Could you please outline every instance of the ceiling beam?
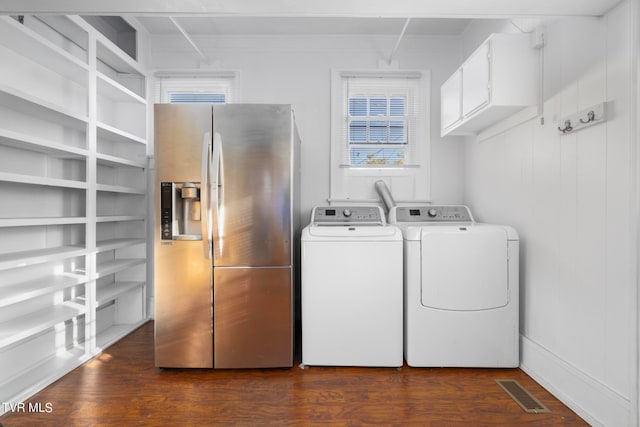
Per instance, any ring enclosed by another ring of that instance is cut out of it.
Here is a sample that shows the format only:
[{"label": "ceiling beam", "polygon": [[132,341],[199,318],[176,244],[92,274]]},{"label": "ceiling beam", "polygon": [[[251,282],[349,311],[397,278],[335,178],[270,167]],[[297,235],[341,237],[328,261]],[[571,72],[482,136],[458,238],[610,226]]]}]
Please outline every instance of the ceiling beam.
[{"label": "ceiling beam", "polygon": [[183,36],[196,52],[199,56],[202,61],[208,61],[206,56],[187,32],[177,21],[175,17],[168,17],[171,21],[180,32]]},{"label": "ceiling beam", "polygon": [[0,13],[6,14],[33,13],[37,14],[152,15],[188,16],[199,15],[223,16],[340,17],[447,18],[490,18],[548,16],[601,16],[617,4],[620,0],[457,0],[431,0],[427,1],[405,0],[269,0],[112,0],[58,0],[54,1],[38,0],[0,0]]},{"label": "ceiling beam", "polygon": [[395,44],[388,58],[387,62],[389,65],[392,63],[394,56],[395,55],[404,36],[407,28],[411,20],[411,18],[407,18]]}]

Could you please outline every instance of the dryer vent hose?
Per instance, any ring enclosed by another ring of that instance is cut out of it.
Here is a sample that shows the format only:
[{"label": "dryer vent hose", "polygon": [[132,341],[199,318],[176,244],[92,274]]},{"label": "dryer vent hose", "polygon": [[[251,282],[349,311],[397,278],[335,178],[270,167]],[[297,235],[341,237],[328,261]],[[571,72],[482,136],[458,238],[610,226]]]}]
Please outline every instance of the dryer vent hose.
[{"label": "dryer vent hose", "polygon": [[388,213],[393,207],[397,206],[394,200],[388,187],[383,180],[379,180],[375,182],[375,187],[380,197],[384,203]]}]

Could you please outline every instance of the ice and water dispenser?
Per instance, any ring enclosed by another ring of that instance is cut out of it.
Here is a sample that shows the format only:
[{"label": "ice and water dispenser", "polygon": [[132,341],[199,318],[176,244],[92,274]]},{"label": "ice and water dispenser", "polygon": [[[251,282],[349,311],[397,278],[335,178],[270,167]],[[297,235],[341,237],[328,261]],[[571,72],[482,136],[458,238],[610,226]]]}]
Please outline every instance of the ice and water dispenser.
[{"label": "ice and water dispenser", "polygon": [[182,183],[172,182],[161,182],[161,240],[202,240],[201,227],[200,183],[186,182]]}]

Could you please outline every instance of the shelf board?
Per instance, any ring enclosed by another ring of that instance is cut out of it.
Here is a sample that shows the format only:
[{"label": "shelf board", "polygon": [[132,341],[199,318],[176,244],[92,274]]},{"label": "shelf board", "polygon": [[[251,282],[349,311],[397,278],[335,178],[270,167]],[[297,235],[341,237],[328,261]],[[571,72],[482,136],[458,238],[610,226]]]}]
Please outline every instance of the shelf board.
[{"label": "shelf board", "polygon": [[96,190],[102,192],[122,193],[129,194],[135,194],[142,195],[146,194],[146,190],[144,189],[124,186],[120,186],[103,184],[96,184]]},{"label": "shelf board", "polygon": [[60,323],[78,316],[84,313],[85,309],[83,305],[71,302],[66,302],[35,312],[31,313],[0,323],[0,348],[3,348],[46,330]]},{"label": "shelf board", "polygon": [[63,144],[56,143],[48,140],[17,132],[15,132],[5,129],[0,129],[0,145],[42,153],[46,153],[56,157],[73,159],[78,158],[86,158],[88,155],[88,151],[84,149]]},{"label": "shelf board", "polygon": [[20,218],[0,218],[0,228],[7,227],[39,226],[58,225],[63,225],[86,224],[87,222],[86,217],[24,217]]},{"label": "shelf board", "polygon": [[118,73],[127,74],[131,74],[137,76],[144,77],[144,74],[136,61],[125,53],[115,44],[101,33],[96,33],[97,45],[97,59]]},{"label": "shelf board", "polygon": [[0,172],[0,181],[46,186],[79,189],[87,189],[88,187],[87,183],[82,181],[77,181],[45,177],[11,173],[5,172]]},{"label": "shelf board", "polygon": [[103,95],[116,102],[134,102],[143,105],[147,104],[146,100],[123,85],[103,74],[97,71],[97,90],[99,95]]},{"label": "shelf board", "polygon": [[110,327],[104,331],[99,334],[96,339],[96,343],[99,351],[105,349],[127,335],[148,321],[148,319],[142,319],[142,320],[133,324],[117,324]]},{"label": "shelf board", "polygon": [[111,155],[101,153],[97,153],[96,156],[97,163],[102,165],[120,167],[126,166],[127,167],[131,167],[143,169],[146,168],[146,163],[138,162],[123,158]]},{"label": "shelf board", "polygon": [[117,259],[105,262],[99,263],[97,267],[96,278],[100,278],[103,277],[126,270],[135,266],[141,265],[146,263],[146,259],[142,258],[132,258],[128,259]]},{"label": "shelf board", "polygon": [[120,222],[140,221],[144,221],[146,219],[146,215],[118,215],[116,216],[99,216],[95,219],[97,223]]},{"label": "shelf board", "polygon": [[58,260],[84,255],[88,251],[82,246],[61,246],[57,247],[31,250],[0,254],[0,270],[4,270]]},{"label": "shelf board", "polygon": [[[0,215],[0,232],[16,235],[16,244],[3,247],[0,257],[0,352],[6,353],[6,360],[16,360],[28,352],[29,358],[0,380],[0,399],[5,402],[25,401],[39,390],[96,354],[103,348],[114,343],[148,321],[146,306],[147,240],[143,238],[112,239],[107,236],[135,237],[143,235],[148,221],[143,209],[147,199],[147,137],[146,122],[152,100],[147,91],[147,71],[78,16],[27,17],[23,24],[6,15],[0,17],[0,49],[21,64],[6,60],[11,76],[27,69],[61,84],[50,91],[42,91],[19,80],[0,82],[0,111],[19,121],[0,128],[0,153],[21,153],[26,160],[53,161],[51,167],[31,170],[17,166],[0,169],[0,187],[12,193],[20,190],[52,196],[57,202],[72,205],[69,212],[34,210]],[[75,94],[70,98],[60,91],[66,81]],[[39,129],[16,128],[22,121]],[[71,322],[80,336],[69,337]],[[89,209],[86,213],[74,208],[78,202]],[[61,267],[80,263],[81,269]],[[55,270],[74,270],[68,273],[53,274]],[[68,159],[72,162],[71,169],[65,168]],[[141,231],[124,234],[131,228]],[[68,237],[60,242],[56,237]]]},{"label": "shelf board", "polygon": [[116,142],[133,143],[146,144],[146,140],[143,138],[125,131],[119,129],[113,126],[98,121],[96,124],[98,137],[108,140]]},{"label": "shelf board", "polygon": [[90,358],[82,346],[76,346],[72,348],[45,359],[27,371],[19,372],[7,381],[0,384],[0,399],[4,402],[20,402],[25,400],[31,396],[36,391],[40,390],[82,364]]},{"label": "shelf board", "polygon": [[[43,23],[61,36],[67,42],[60,41],[66,45],[58,45],[71,54],[78,58],[83,62],[87,62],[88,51],[89,49],[88,31],[79,24],[77,16],[57,15],[43,14],[31,17]],[[75,50],[75,54],[70,50]]]},{"label": "shelf board", "polygon": [[109,284],[106,284],[97,289],[96,302],[97,300],[97,306],[100,306],[132,290],[143,287],[147,282],[141,281],[120,281]]},{"label": "shelf board", "polygon": [[0,295],[0,307],[6,306],[37,297],[82,284],[88,281],[88,276],[69,273],[65,273],[60,275],[50,275],[2,287],[2,292]]},{"label": "shelf board", "polygon": [[51,42],[39,34],[31,30],[8,16],[0,16],[0,43],[15,52],[30,59],[46,58],[46,67],[49,69],[86,87],[88,86],[88,65],[66,51]]},{"label": "shelf board", "polygon": [[80,113],[46,100],[42,99],[6,85],[0,83],[0,104],[5,105],[12,109],[24,112],[24,113],[37,116],[53,123],[57,123],[67,127],[85,130],[89,119],[87,113]]},{"label": "shelf board", "polygon": [[102,252],[119,249],[125,248],[146,243],[146,240],[141,238],[119,238],[115,239],[104,240],[97,242],[96,249],[97,252]]}]

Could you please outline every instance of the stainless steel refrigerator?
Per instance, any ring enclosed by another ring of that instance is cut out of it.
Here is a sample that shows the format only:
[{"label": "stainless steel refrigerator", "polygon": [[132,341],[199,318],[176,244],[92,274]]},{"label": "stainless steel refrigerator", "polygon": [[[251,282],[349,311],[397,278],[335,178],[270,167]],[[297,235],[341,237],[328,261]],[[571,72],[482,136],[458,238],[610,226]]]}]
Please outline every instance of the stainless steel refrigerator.
[{"label": "stainless steel refrigerator", "polygon": [[218,106],[190,104],[156,104],[155,109],[155,300],[155,358],[157,367],[200,368],[252,368],[293,366],[294,259],[298,253],[299,207],[299,140],[291,107],[286,105],[227,104]]}]

